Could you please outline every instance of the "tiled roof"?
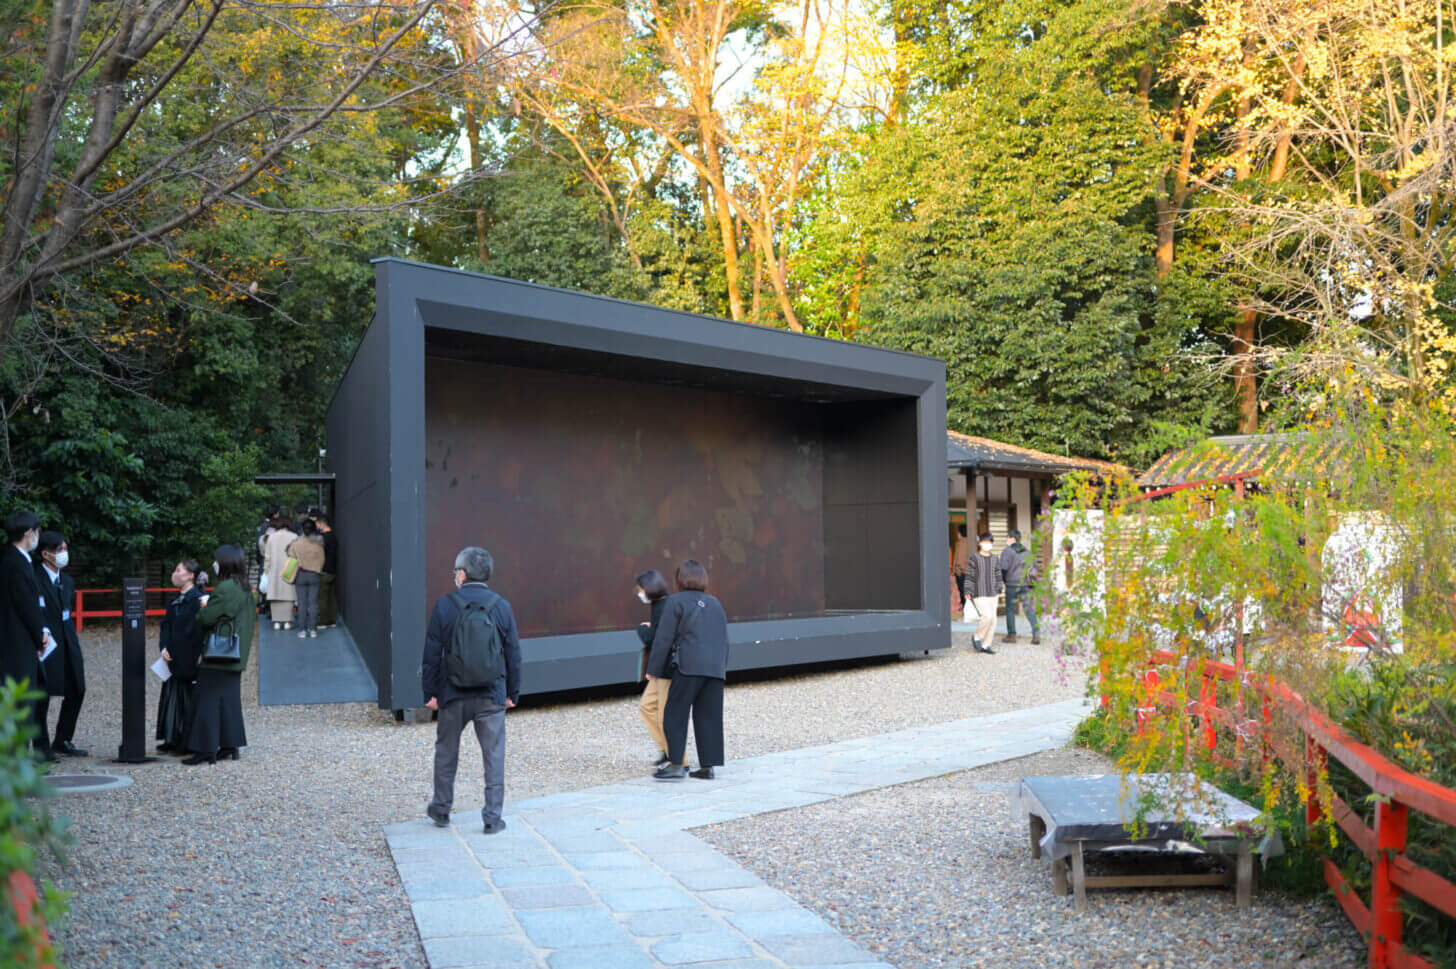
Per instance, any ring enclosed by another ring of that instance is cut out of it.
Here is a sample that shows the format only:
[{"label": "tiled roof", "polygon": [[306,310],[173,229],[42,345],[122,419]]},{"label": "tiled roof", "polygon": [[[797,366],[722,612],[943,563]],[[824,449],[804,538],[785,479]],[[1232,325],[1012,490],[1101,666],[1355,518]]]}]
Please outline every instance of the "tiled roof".
[{"label": "tiled roof", "polygon": [[947,430],[947,465],[953,468],[971,468],[984,471],[1006,471],[1062,474],[1077,471],[1105,474],[1127,473],[1128,468],[1111,462],[1057,455]]},{"label": "tiled roof", "polygon": [[1327,479],[1336,474],[1341,463],[1338,444],[1301,434],[1273,434],[1269,435],[1239,435],[1214,437],[1193,446],[1169,453],[1158,459],[1137,481],[1144,488],[1161,488],[1258,471],[1261,478],[1308,479],[1320,478]]}]

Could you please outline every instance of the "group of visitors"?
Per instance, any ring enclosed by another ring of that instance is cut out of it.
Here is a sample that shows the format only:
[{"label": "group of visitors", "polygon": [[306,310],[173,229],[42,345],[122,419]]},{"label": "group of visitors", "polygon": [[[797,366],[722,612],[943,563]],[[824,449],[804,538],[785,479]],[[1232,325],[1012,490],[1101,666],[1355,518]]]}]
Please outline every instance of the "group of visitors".
[{"label": "group of visitors", "polygon": [[[180,593],[168,606],[160,628],[160,651],[169,671],[159,702],[157,731],[158,751],[192,755],[183,763],[215,763],[219,757],[236,757],[246,742],[242,716],[240,677],[249,657],[255,612],[243,549],[225,544],[216,550],[213,571],[218,581],[210,596],[203,593],[209,577],[194,560],[178,562],[171,581]],[[47,694],[32,704],[33,734],[32,751],[37,760],[55,762],[60,756],[83,757],[89,753],[73,741],[86,690],[83,656],[74,616],[76,589],[65,571],[70,563],[70,549],[62,532],[42,529],[33,511],[10,512],[5,521],[7,545],[0,556],[0,680],[25,681]],[[63,699],[53,733],[48,729],[49,697]]]},{"label": "group of visitors", "polygon": [[1028,563],[1029,549],[1021,541],[1022,535],[1019,529],[1010,529],[1005,547],[998,555],[995,551],[994,537],[989,531],[980,533],[974,553],[967,541],[967,528],[963,525],[958,527],[957,540],[951,554],[952,570],[955,577],[964,622],[977,624],[972,647],[979,653],[994,654],[991,644],[994,640],[997,614],[1003,591],[1005,595],[1006,633],[1002,641],[1009,643],[1019,642],[1016,630],[1016,607],[1020,603],[1031,626],[1033,644],[1040,644],[1039,624],[1032,597],[1037,571],[1035,563]]},{"label": "group of visitors", "polygon": [[[30,714],[35,730],[31,745],[35,758],[52,763],[61,756],[86,757],[89,751],[75,746],[74,735],[85,692],[85,676],[82,652],[74,618],[75,586],[65,572],[69,564],[69,547],[64,535],[57,530],[42,530],[36,513],[21,509],[8,514],[5,523],[7,545],[0,556],[0,683],[7,678],[27,683],[44,694],[31,703]],[[60,697],[62,701],[54,733],[49,730],[49,698]]]},{"label": "group of visitors", "polygon": [[214,764],[220,759],[239,759],[240,749],[247,744],[241,697],[241,678],[249,659],[257,613],[244,550],[234,543],[217,548],[212,566],[216,582],[210,593],[205,592],[209,578],[196,560],[184,559],[176,564],[170,580],[179,593],[167,606],[160,627],[159,647],[170,676],[162,684],[156,728],[157,751],[187,757],[181,762],[188,765]]},{"label": "group of visitors", "polygon": [[[457,554],[451,576],[456,590],[436,601],[428,623],[421,667],[421,684],[427,707],[437,716],[432,796],[425,813],[437,826],[449,826],[462,735],[467,726],[474,728],[481,751],[484,775],[483,833],[492,835],[504,829],[505,711],[517,705],[520,696],[521,654],[516,622],[509,602],[488,587],[495,566],[491,554],[481,547],[466,547]],[[653,777],[662,781],[714,778],[713,768],[724,764],[723,698],[728,652],[727,619],[721,603],[707,592],[709,573],[700,563],[690,559],[678,565],[671,593],[662,574],[652,569],[636,577],[636,597],[650,609],[650,619],[640,625],[646,685],[638,708],[660,752]],[[692,721],[698,754],[698,769],[690,771],[685,759],[688,720]]]},{"label": "group of visitors", "polygon": [[287,518],[278,505],[268,507],[258,538],[258,549],[261,565],[260,591],[265,598],[274,630],[291,630],[297,628],[299,638],[317,638],[319,628],[330,628],[338,622],[335,583],[338,555],[338,541],[329,517],[322,509],[299,505],[296,519]]}]

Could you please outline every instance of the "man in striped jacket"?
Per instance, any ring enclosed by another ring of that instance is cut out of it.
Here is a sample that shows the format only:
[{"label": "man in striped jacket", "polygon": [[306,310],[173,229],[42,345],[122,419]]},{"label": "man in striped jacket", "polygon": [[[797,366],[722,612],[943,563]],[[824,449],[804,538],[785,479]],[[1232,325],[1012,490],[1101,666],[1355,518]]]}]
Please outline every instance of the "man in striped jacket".
[{"label": "man in striped jacket", "polygon": [[980,533],[977,551],[969,557],[965,581],[965,593],[967,600],[964,613],[965,622],[971,622],[974,615],[977,627],[973,644],[977,652],[988,654],[994,653],[991,647],[995,632],[997,609],[1004,584],[999,559],[992,554],[993,538],[990,532]]}]

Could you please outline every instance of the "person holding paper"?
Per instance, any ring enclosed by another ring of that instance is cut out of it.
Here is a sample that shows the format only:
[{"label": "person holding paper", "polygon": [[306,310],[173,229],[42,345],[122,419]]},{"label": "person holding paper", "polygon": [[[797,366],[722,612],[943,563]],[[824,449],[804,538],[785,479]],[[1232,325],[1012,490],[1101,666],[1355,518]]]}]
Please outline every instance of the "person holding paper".
[{"label": "person holding paper", "polygon": [[[36,584],[32,556],[39,542],[39,520],[32,511],[17,510],[6,516],[5,527],[8,544],[0,554],[0,680],[27,681],[33,688],[44,689],[40,656],[48,648],[54,648],[55,641],[43,618],[40,593]],[[38,703],[32,707],[37,734],[32,743],[33,752],[38,759],[51,762],[59,759],[50,749],[43,706]]]},{"label": "person holding paper", "polygon": [[87,750],[74,746],[73,738],[85,692],[84,665],[79,639],[72,618],[74,587],[68,588],[69,578],[62,573],[69,563],[69,552],[65,537],[59,532],[47,530],[40,533],[35,564],[35,578],[42,595],[46,625],[54,631],[57,647],[42,661],[49,697],[42,702],[42,717],[47,717],[50,697],[62,697],[59,716],[51,742],[51,750],[58,755],[79,757],[89,755]]},{"label": "person holding paper", "polygon": [[171,576],[172,585],[180,594],[168,604],[160,625],[161,660],[170,676],[162,683],[159,702],[156,735],[158,752],[187,753],[186,739],[193,715],[197,664],[203,637],[197,616],[203,604],[203,590],[208,579],[196,561],[191,559],[178,562]]}]

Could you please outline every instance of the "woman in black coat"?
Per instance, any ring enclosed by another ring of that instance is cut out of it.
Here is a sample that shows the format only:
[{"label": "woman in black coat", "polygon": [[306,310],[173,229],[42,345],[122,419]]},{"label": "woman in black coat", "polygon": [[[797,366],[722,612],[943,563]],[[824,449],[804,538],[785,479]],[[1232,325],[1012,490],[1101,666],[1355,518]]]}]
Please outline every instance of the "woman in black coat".
[{"label": "woman in black coat", "polygon": [[197,662],[202,640],[201,628],[197,620],[207,579],[196,560],[183,560],[177,564],[171,577],[172,584],[180,594],[168,604],[160,626],[160,645],[162,658],[167,662],[171,676],[161,685],[156,732],[159,752],[184,753],[193,712]]},{"label": "woman in black coat", "polygon": [[663,721],[670,761],[653,775],[660,780],[680,780],[689,775],[684,760],[688,719],[690,713],[699,757],[699,769],[692,771],[693,778],[712,779],[714,767],[724,763],[722,704],[728,654],[727,620],[723,607],[717,598],[707,594],[708,572],[698,561],[686,560],[678,567],[674,578],[678,591],[666,599],[646,669],[649,676],[672,676]]},{"label": "woman in black coat", "polygon": [[[220,758],[238,760],[240,748],[247,744],[241,697],[241,679],[251,652],[257,612],[247,573],[246,557],[240,546],[228,544],[219,547],[215,553],[216,584],[197,617],[204,639],[198,662],[194,712],[186,743],[193,754],[182,761],[186,765],[213,764]],[[237,660],[209,659],[207,655],[209,639],[216,635],[222,645],[236,636]]]},{"label": "woman in black coat", "polygon": [[663,719],[668,690],[671,684],[671,676],[655,676],[645,673],[653,642],[669,593],[665,578],[657,570],[649,570],[636,577],[636,594],[641,602],[650,606],[650,622],[641,623],[637,631],[644,646],[643,668],[646,684],[639,703],[639,712],[649,733],[657,745],[660,755],[654,766],[662,767],[670,763],[667,752],[668,746],[663,727]]}]

